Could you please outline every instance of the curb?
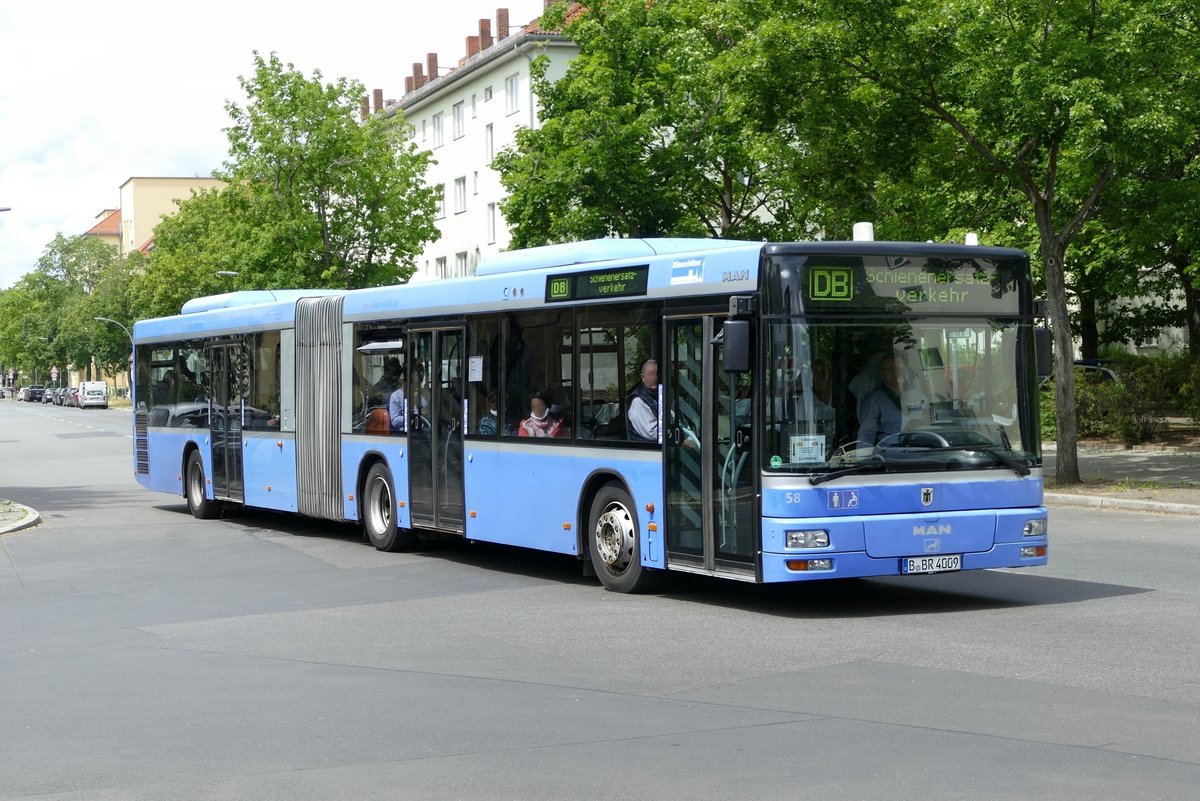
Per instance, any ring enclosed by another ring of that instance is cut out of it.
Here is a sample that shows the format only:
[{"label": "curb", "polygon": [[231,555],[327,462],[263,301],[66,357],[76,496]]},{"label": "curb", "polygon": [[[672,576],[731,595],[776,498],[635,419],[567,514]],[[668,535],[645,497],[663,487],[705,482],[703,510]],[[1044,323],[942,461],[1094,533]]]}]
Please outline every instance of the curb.
[{"label": "curb", "polygon": [[16,502],[10,501],[11,504],[19,510],[23,511],[23,517],[14,523],[0,525],[0,536],[19,531],[33,526],[41,522],[40,513],[36,510]]},{"label": "curb", "polygon": [[1045,501],[1064,506],[1075,506],[1171,514],[1200,516],[1200,505],[1163,502],[1135,499],[1125,499],[1103,496],[1095,496],[1045,492],[1044,497]]}]

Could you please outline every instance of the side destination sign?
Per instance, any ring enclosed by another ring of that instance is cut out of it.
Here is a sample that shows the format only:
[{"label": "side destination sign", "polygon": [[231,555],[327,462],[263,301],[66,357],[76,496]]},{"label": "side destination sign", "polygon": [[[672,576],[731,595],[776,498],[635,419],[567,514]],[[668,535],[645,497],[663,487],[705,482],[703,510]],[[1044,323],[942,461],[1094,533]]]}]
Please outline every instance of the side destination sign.
[{"label": "side destination sign", "polygon": [[611,268],[561,275],[547,276],[545,300],[547,303],[646,295],[647,291],[649,265],[639,265],[629,267]]}]

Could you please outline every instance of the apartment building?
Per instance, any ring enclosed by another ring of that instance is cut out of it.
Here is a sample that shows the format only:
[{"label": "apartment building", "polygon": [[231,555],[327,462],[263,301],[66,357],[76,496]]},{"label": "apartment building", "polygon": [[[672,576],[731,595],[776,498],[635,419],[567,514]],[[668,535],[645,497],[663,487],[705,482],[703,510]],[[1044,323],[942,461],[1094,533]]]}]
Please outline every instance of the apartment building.
[{"label": "apartment building", "polygon": [[[517,129],[538,127],[538,100],[531,82],[530,63],[542,54],[549,58],[547,77],[557,81],[579,48],[562,34],[542,30],[537,20],[519,27],[510,27],[508,9],[497,9],[495,20],[480,19],[477,33],[467,36],[465,56],[449,69],[440,66],[437,53],[428,53],[424,63],[412,63],[412,74],[405,79],[405,94],[397,101],[384,104],[381,90],[374,91],[374,111],[390,118],[402,111],[413,142],[432,153],[433,163],[425,176],[429,185],[442,188],[437,221],[440,236],[418,257],[415,281],[472,275],[481,258],[507,249],[511,237],[498,205],[505,195],[497,173],[489,166],[497,153],[514,142]],[[364,97],[364,115],[369,111]]]}]

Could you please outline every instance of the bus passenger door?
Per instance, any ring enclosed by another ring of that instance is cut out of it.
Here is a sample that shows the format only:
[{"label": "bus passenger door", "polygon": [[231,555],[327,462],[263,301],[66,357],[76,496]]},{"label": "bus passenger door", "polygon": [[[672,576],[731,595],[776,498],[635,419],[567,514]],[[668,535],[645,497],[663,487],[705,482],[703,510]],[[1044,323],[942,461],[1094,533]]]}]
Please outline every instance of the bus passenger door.
[{"label": "bus passenger door", "polygon": [[464,531],[463,430],[465,416],[463,402],[465,333],[461,328],[413,331],[408,363],[407,424],[409,448],[410,511],[414,525],[460,533]]},{"label": "bus passenger door", "polygon": [[723,323],[723,315],[667,319],[665,337],[665,358],[660,370],[665,388],[662,415],[666,485],[666,542],[670,568],[753,579],[757,552],[754,465],[751,455],[751,374],[726,373],[721,367],[722,345],[712,343]]},{"label": "bus passenger door", "polygon": [[242,443],[242,429],[245,401],[245,386],[248,381],[248,360],[240,342],[216,344],[209,347],[208,361],[211,372],[211,393],[209,413],[212,457],[211,474],[214,495],[217,499],[244,502]]}]

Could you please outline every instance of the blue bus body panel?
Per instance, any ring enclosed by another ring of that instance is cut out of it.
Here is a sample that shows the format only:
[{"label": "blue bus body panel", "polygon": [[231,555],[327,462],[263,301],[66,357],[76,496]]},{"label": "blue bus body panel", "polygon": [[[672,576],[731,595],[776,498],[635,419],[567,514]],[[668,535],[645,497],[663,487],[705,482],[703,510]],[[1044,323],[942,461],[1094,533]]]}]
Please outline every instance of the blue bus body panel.
[{"label": "blue bus body panel", "polygon": [[205,494],[209,499],[213,498],[211,479],[211,440],[207,429],[183,428],[161,429],[149,429],[147,436],[150,473],[137,476],[139,483],[151,490],[183,496],[183,453],[190,443],[195,443],[200,451],[206,478]]},{"label": "blue bus body panel", "polygon": [[[482,263],[476,277],[358,290],[344,296],[343,317],[346,321],[411,317],[417,309],[422,316],[495,312],[545,307],[547,278],[587,270],[648,265],[646,299],[756,292],[762,243],[703,240],[649,240],[652,254],[631,256],[631,250],[642,251],[625,240],[607,240],[600,250],[621,255],[607,261],[555,264],[556,259],[528,251],[516,251],[496,256],[512,263],[503,270],[488,274]],[[630,297],[617,297],[617,302],[628,302]]]},{"label": "blue bus body panel", "polygon": [[411,516],[409,506],[409,464],[407,458],[407,437],[379,437],[342,435],[342,475],[344,516],[347,521],[359,520],[359,499],[357,482],[360,468],[367,459],[382,458],[392,473],[396,496],[393,505],[393,513],[400,528],[411,528]]},{"label": "blue bus body panel", "polygon": [[[984,509],[1040,506],[1043,495],[1043,480],[1038,471],[1023,479],[1010,472],[991,471],[986,476],[962,477],[947,481],[945,474],[928,474],[912,477],[894,473],[884,482],[873,477],[847,477],[812,487],[804,477],[798,477],[786,487],[780,478],[769,478],[763,490],[763,517],[817,517],[893,513],[912,513],[919,514]],[[927,506],[921,501],[924,488],[932,490],[930,502]]]},{"label": "blue bus body panel", "polygon": [[[642,552],[642,563],[654,567],[664,567],[662,538],[648,531],[651,522],[661,525],[662,496],[661,457],[659,451],[606,449],[503,442],[468,441],[465,454],[466,534],[469,539],[521,546],[565,554],[577,554],[577,526],[586,525],[590,510],[578,509],[581,489],[598,467],[618,475],[630,489],[641,532],[647,533],[647,542]],[[648,514],[645,504],[654,504],[655,515]]]},{"label": "blue bus body panel", "polygon": [[290,433],[253,434],[243,431],[244,445],[243,471],[245,504],[249,506],[291,512],[297,512],[297,493],[295,435]]},{"label": "blue bus body panel", "polygon": [[[827,578],[901,575],[902,558],[946,554],[962,554],[962,570],[1046,565],[1048,556],[1021,556],[1021,547],[1048,545],[1048,536],[1025,537],[1024,530],[1027,521],[1048,517],[1042,502],[1043,479],[1037,472],[1021,479],[1013,474],[950,480],[931,474],[906,481],[900,476],[857,485],[835,482],[811,488],[803,479],[788,489],[775,477],[763,492],[763,582],[803,581]],[[829,547],[812,549],[787,549],[786,531],[824,530],[829,533]],[[808,572],[788,569],[787,560],[831,558],[833,570]]]}]

